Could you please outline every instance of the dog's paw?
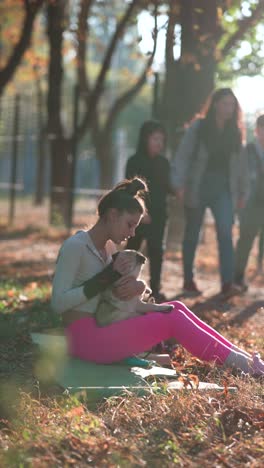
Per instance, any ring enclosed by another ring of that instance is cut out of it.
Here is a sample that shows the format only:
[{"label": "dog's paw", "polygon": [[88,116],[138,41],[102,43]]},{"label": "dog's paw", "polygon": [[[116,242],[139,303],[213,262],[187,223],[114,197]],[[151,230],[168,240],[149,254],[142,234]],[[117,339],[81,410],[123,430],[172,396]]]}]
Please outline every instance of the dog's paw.
[{"label": "dog's paw", "polygon": [[152,294],[152,291],[150,287],[146,285],[146,287],[144,293],[145,294],[149,296]]},{"label": "dog's paw", "polygon": [[173,310],[174,308],[174,306],[170,304],[163,304],[162,307],[161,312],[166,313],[167,313]]},{"label": "dog's paw", "polygon": [[153,296],[149,296],[151,297],[148,297],[146,302],[150,304],[155,304],[155,298]]}]

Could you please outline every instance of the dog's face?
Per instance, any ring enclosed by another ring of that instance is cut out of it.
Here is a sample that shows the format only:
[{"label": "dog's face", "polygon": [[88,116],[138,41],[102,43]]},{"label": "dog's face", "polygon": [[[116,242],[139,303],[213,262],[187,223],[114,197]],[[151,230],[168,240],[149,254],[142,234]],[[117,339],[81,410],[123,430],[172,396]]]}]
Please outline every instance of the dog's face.
[{"label": "dog's face", "polygon": [[129,271],[129,275],[132,275],[136,277],[139,275],[142,265],[146,262],[146,257],[141,253],[134,250],[131,250],[127,249],[116,253],[112,255],[113,260],[119,255],[124,256],[124,258],[129,259],[131,266],[131,270]]}]

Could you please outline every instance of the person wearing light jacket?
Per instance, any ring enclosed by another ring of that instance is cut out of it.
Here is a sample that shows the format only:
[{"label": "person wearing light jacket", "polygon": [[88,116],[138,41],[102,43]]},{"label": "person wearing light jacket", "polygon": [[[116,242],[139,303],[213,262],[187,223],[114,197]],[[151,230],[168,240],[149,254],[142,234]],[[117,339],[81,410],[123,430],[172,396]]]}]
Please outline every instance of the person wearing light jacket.
[{"label": "person wearing light jacket", "polygon": [[210,208],[215,220],[219,252],[221,284],[221,294],[226,297],[237,292],[233,282],[234,268],[234,256],[232,236],[232,228],[234,220],[234,213],[237,207],[243,205],[248,189],[248,178],[246,169],[241,158],[242,135],[240,121],[240,109],[238,101],[231,89],[227,88],[221,88],[213,93],[206,113],[204,118],[195,120],[185,133],[181,141],[172,164],[171,183],[178,197],[184,206],[185,220],[185,227],[183,243],[184,294],[195,295],[201,294],[194,279],[193,266],[201,228],[206,208]]}]

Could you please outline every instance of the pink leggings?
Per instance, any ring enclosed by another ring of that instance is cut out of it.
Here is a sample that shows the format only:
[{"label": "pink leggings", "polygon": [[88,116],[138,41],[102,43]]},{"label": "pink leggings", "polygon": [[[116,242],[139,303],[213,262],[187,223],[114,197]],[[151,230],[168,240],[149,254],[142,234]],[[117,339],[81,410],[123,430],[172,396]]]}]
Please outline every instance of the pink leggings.
[{"label": "pink leggings", "polygon": [[153,312],[126,320],[117,322],[105,327],[98,327],[93,316],[77,320],[67,327],[67,334],[70,354],[74,357],[93,362],[107,364],[121,360],[151,349],[154,345],[166,340],[173,338],[188,351],[201,360],[214,361],[218,364],[223,364],[234,345],[190,311],[182,302],[176,301],[170,303],[175,307],[170,313],[161,313]]}]

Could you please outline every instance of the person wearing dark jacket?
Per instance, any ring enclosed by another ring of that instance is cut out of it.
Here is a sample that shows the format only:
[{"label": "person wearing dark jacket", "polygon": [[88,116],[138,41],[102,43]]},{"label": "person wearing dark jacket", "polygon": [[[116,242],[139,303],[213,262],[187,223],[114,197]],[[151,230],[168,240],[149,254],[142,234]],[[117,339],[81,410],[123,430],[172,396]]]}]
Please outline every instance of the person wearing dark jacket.
[{"label": "person wearing dark jacket", "polygon": [[255,139],[247,144],[243,149],[242,156],[247,168],[250,182],[247,199],[246,203],[240,214],[240,233],[236,248],[235,265],[235,283],[240,287],[242,291],[247,291],[248,285],[244,280],[245,272],[250,254],[255,238],[259,236],[258,266],[260,267],[262,262],[263,248],[263,238],[264,208],[264,185],[263,181],[264,171],[264,114],[262,114],[256,119]]},{"label": "person wearing dark jacket", "polygon": [[141,223],[138,227],[134,238],[128,240],[127,248],[132,249],[139,250],[144,239],[147,241],[147,254],[149,259],[150,269],[150,286],[152,290],[152,294],[157,303],[165,300],[165,296],[160,291],[160,287],[163,255],[165,244],[167,217],[167,197],[169,192],[170,182],[170,167],[168,159],[163,155],[166,145],[166,134],[165,130],[160,122],[150,120],[144,122],[140,129],[138,141],[135,155],[128,159],[126,167],[126,177],[131,178],[137,175],[145,179],[149,188],[149,192],[146,200],[147,214]]}]

